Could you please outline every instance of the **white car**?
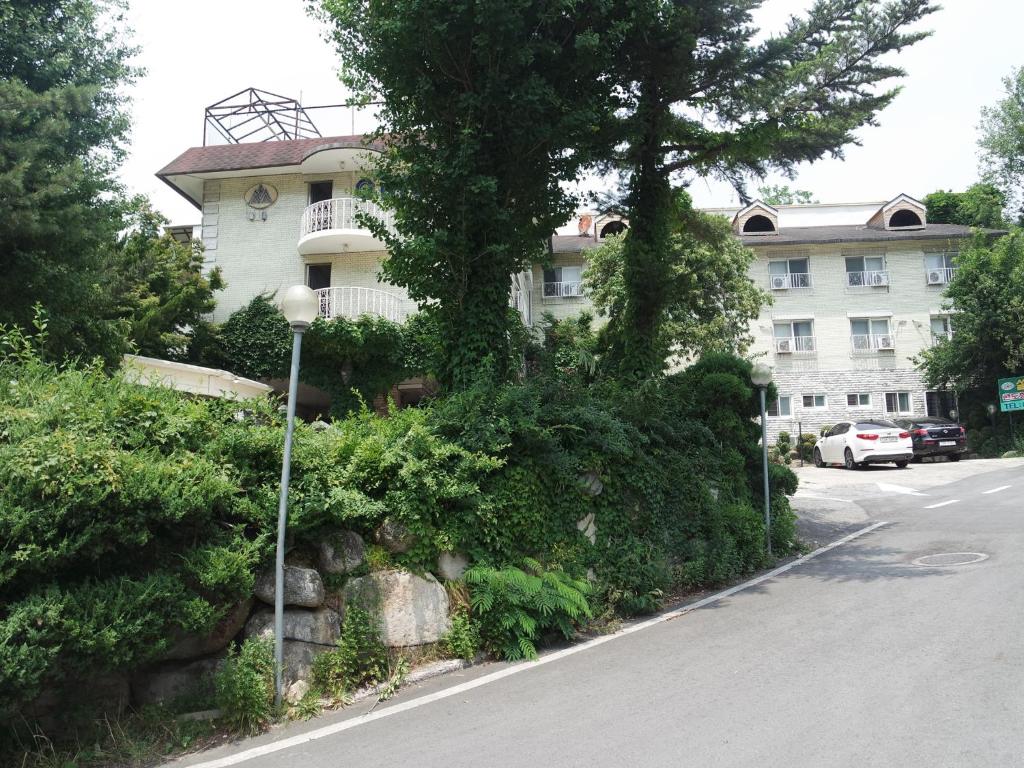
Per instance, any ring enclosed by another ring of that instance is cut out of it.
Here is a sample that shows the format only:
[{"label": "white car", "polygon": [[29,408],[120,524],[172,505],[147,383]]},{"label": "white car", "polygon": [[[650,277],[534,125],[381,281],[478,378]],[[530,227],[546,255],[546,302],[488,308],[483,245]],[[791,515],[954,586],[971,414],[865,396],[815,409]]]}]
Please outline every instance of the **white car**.
[{"label": "white car", "polygon": [[842,464],[848,469],[856,469],[868,464],[893,462],[899,468],[905,468],[913,457],[913,444],[910,432],[892,422],[882,419],[864,419],[856,421],[840,421],[816,442],[813,454],[815,465],[821,467],[832,464]]}]

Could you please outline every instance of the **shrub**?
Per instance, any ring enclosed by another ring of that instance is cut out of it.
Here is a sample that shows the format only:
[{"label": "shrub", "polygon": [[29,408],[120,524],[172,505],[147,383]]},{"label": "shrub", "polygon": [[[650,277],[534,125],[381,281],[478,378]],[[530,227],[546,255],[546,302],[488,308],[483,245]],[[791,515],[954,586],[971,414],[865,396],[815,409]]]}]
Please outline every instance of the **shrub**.
[{"label": "shrub", "polygon": [[215,680],[216,699],[218,707],[223,711],[225,720],[236,731],[251,735],[258,733],[268,725],[273,713],[274,683],[274,658],[272,641],[264,639],[249,639],[243,643],[240,650],[232,647],[223,667],[217,674]]},{"label": "shrub", "polygon": [[314,685],[337,698],[344,698],[345,694],[364,684],[376,684],[388,678],[388,661],[386,648],[380,640],[379,631],[369,612],[355,605],[346,606],[341,633],[336,648],[319,654],[315,657],[312,670]]},{"label": "shrub", "polygon": [[509,660],[537,658],[536,642],[548,632],[556,632],[570,640],[574,635],[577,622],[593,615],[587,599],[592,587],[584,580],[575,580],[559,570],[548,570],[535,560],[525,559],[523,569],[514,567],[496,568],[483,565],[474,566],[465,572],[464,579],[469,587],[472,611],[479,624],[481,640],[485,648]]},{"label": "shrub", "polygon": [[451,627],[442,639],[441,642],[445,650],[451,657],[472,660],[479,651],[480,643],[479,631],[472,621],[467,611],[459,610],[451,615]]}]

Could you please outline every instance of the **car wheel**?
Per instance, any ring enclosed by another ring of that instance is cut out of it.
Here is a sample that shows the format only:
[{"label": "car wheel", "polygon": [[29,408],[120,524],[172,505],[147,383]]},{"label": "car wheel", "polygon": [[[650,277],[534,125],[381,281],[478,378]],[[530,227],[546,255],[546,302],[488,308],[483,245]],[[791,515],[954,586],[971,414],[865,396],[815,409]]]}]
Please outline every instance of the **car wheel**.
[{"label": "car wheel", "polygon": [[950,454],[949,457],[949,461],[954,462],[958,462],[961,458],[960,454]]},{"label": "car wheel", "polygon": [[849,448],[847,448],[844,455],[845,461],[845,468],[849,470],[853,470],[858,468],[858,464],[854,460],[852,452]]},{"label": "car wheel", "polygon": [[823,460],[819,449],[815,448],[813,452],[813,459],[815,467],[821,468],[825,466],[825,464]]},{"label": "car wheel", "polygon": [[895,463],[896,467],[902,469],[907,467],[909,462],[907,461],[898,461],[896,462]]}]

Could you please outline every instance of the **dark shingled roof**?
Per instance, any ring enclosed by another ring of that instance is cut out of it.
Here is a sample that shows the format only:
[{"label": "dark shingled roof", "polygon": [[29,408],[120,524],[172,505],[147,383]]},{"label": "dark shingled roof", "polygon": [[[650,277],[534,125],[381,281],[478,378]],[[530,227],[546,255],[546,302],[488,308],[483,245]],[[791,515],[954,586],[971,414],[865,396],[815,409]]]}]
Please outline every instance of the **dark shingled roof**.
[{"label": "dark shingled roof", "polygon": [[[859,225],[844,225],[797,227],[780,227],[777,235],[740,236],[741,243],[748,246],[791,245],[870,242],[905,241],[945,239],[961,239],[970,237],[973,231],[970,227],[948,224],[927,224],[926,228],[911,230],[887,230]],[[991,235],[1004,233],[1000,230],[982,230]]]},{"label": "dark shingled roof", "polygon": [[380,151],[384,148],[380,143],[365,144],[363,135],[353,135],[281,141],[273,141],[193,147],[187,150],[157,173],[158,178],[174,175],[300,165],[309,156],[325,149],[342,148],[367,148]]}]

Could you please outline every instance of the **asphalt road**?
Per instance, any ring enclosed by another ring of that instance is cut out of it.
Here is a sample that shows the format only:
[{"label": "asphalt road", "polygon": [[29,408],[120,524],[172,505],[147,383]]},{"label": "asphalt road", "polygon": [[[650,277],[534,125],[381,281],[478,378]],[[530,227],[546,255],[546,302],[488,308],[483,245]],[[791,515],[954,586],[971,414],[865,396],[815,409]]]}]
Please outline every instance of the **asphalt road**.
[{"label": "asphalt road", "polygon": [[[988,472],[965,472],[965,479],[912,493],[877,491],[836,505],[854,504],[864,526],[883,520],[888,524],[711,605],[540,665],[518,665],[514,673],[472,689],[451,688],[509,666],[485,666],[416,686],[376,709],[398,708],[393,715],[365,722],[366,705],[188,760],[189,765],[242,757],[247,768],[371,766],[434,768],[528,766],[814,766],[972,766],[1024,765],[1024,465]],[[975,564],[937,567],[912,564],[919,556],[959,551],[988,556]],[[282,740],[305,732],[317,738],[279,750]],[[453,690],[458,692],[415,707],[414,699]],[[348,728],[324,734],[324,726]]]}]

